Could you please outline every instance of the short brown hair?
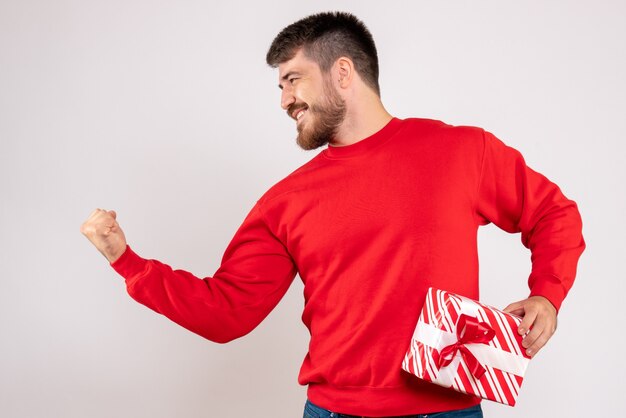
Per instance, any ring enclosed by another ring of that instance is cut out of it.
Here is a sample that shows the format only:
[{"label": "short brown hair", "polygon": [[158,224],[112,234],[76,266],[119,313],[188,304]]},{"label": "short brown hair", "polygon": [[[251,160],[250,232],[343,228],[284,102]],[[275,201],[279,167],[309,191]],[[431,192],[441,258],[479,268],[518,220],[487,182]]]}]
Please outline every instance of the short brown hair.
[{"label": "short brown hair", "polygon": [[306,17],[284,28],[274,39],[266,55],[266,62],[273,68],[293,58],[299,49],[303,48],[304,54],[315,61],[320,67],[323,72],[328,72],[337,59],[343,56],[350,58],[354,63],[356,70],[367,85],[380,95],[378,80],[379,72],[377,51],[371,34],[363,22],[350,13],[342,12],[323,12]]}]

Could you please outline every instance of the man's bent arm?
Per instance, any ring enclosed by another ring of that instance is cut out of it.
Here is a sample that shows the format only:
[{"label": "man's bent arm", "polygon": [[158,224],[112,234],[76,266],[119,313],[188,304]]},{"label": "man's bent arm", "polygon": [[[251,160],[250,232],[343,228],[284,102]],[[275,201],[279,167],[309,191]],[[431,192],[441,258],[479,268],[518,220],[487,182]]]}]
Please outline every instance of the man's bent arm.
[{"label": "man's bent arm", "polygon": [[582,221],[575,202],[566,198],[557,185],[551,182],[545,177],[529,168],[519,152],[505,145],[491,134],[486,132],[484,136],[484,154],[477,203],[477,212],[482,224],[492,222],[503,230],[513,233],[521,231],[522,243],[531,250],[532,270],[528,281],[531,296],[543,296],[553,304],[557,311],[572,285],[575,277],[578,260],[585,247],[582,235]]},{"label": "man's bent arm", "polygon": [[162,314],[178,324],[212,341],[224,343],[244,335],[256,327],[276,305],[286,292],[296,273],[295,265],[283,245],[271,232],[264,221],[258,203],[250,213],[233,238],[224,255],[221,266],[214,276],[201,279],[184,270],[174,270],[169,266],[158,261],[141,258],[128,247],[122,256],[113,263],[112,267],[125,278],[128,292],[133,299]]},{"label": "man's bent arm", "polygon": [[565,197],[557,186],[542,175],[527,167],[520,153],[505,145],[491,134],[484,133],[484,151],[477,205],[477,213],[481,224],[492,222],[508,232],[521,232],[523,244],[531,250],[532,270],[529,278],[530,296],[526,299],[510,304],[504,310],[524,317],[517,332],[525,336],[523,344],[528,355],[534,356],[547,342],[556,330],[558,310],[574,281],[578,259],[585,247],[582,235],[582,221],[575,203]]}]

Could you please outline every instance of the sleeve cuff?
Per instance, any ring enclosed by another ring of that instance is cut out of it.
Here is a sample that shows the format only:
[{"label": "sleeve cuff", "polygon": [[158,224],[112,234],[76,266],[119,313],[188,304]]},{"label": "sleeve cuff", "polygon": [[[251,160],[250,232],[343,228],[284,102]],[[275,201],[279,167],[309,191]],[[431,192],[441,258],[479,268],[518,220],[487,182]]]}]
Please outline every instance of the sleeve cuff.
[{"label": "sleeve cuff", "polygon": [[127,280],[134,279],[143,274],[146,269],[146,265],[148,261],[142,258],[138,255],[127,245],[125,252],[114,262],[109,265],[121,276]]},{"label": "sleeve cuff", "polygon": [[543,296],[551,302],[558,312],[567,293],[562,284],[560,279],[550,274],[534,275],[530,275],[529,282],[531,289],[530,296]]}]

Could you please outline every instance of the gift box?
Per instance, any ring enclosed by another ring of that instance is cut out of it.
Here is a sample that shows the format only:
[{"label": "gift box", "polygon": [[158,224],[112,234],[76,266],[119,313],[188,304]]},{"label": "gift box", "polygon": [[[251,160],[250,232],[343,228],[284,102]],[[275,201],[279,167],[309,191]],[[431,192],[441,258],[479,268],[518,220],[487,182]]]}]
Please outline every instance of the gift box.
[{"label": "gift box", "polygon": [[408,351],[402,363],[402,369],[424,380],[461,392],[513,406],[516,401],[530,357],[526,355],[522,343],[522,338],[517,331],[522,318],[498,310],[462,296],[437,289],[430,288]]}]

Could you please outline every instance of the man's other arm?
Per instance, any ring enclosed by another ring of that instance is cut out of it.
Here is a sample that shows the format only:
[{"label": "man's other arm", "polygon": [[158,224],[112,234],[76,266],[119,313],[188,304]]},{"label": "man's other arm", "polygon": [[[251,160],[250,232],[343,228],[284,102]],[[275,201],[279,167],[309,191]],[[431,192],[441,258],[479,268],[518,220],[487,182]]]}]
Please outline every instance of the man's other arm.
[{"label": "man's other arm", "polygon": [[518,331],[523,335],[530,330],[523,341],[529,355],[535,355],[545,344],[556,330],[557,313],[575,278],[578,259],[586,246],[582,236],[582,221],[575,202],[565,197],[557,185],[551,182],[547,178],[528,167],[520,153],[504,144],[490,133],[484,132],[484,151],[477,202],[477,213],[480,223],[485,224],[491,222],[510,233],[521,232],[522,244],[531,250],[532,270],[528,280],[531,295],[526,299],[511,304],[504,309],[524,317]]}]

